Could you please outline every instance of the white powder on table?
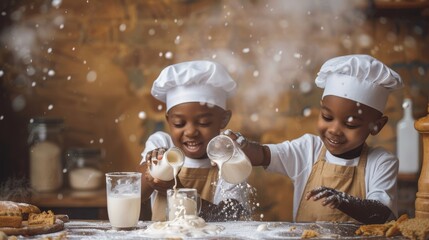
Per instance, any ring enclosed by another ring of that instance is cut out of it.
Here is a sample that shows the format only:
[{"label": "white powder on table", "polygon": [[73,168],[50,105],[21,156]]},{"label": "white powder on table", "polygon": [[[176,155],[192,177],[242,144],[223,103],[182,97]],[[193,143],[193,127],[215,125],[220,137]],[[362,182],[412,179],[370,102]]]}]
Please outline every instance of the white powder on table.
[{"label": "white powder on table", "polygon": [[[70,239],[127,239],[190,239],[253,239],[300,239],[304,230],[308,229],[313,230],[319,233],[318,239],[367,239],[369,236],[358,236],[354,233],[358,226],[354,224],[318,223],[306,224],[282,222],[239,221],[235,222],[204,222],[204,220],[195,217],[191,219],[184,219],[173,222],[145,222],[139,221],[137,229],[129,231],[122,231],[112,230],[110,223],[105,221],[72,221],[64,225],[67,230],[67,237]],[[258,227],[263,228],[263,231],[258,231]],[[55,236],[55,234],[49,234],[48,236]]]},{"label": "white powder on table", "polygon": [[190,215],[184,215],[184,217],[178,217],[171,221],[161,222],[155,222],[148,226],[144,233],[153,236],[164,238],[179,237],[179,238],[188,237],[201,237],[220,234],[224,229],[224,227],[216,225],[210,225],[205,222],[202,218],[196,216]]}]

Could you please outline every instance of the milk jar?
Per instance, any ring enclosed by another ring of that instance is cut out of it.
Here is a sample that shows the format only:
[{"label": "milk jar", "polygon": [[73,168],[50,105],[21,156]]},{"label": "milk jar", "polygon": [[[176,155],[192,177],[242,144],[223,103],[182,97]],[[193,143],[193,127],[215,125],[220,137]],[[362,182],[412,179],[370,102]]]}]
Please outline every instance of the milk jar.
[{"label": "milk jar", "polygon": [[181,167],[183,166],[185,157],[183,153],[180,149],[176,147],[172,147],[165,152],[161,160],[152,160],[149,169],[150,174],[155,178],[165,181],[169,181],[174,179]]},{"label": "milk jar", "polygon": [[67,161],[68,179],[70,187],[77,190],[92,190],[99,189],[103,185],[104,179],[104,174],[102,170],[102,157],[103,153],[101,149],[97,148],[72,148],[67,151],[66,155]]},{"label": "milk jar", "polygon": [[29,136],[28,141],[29,145],[30,185],[35,191],[42,192],[51,192],[57,190],[62,187],[63,182],[62,149],[63,144],[62,131],[64,127],[64,121],[60,118],[37,117],[30,120],[29,127]]},{"label": "milk jar", "polygon": [[207,147],[207,154],[211,161],[217,164],[219,169],[219,175],[225,180],[230,183],[235,184],[241,183],[247,179],[251,173],[252,169],[252,165],[248,158],[240,148],[237,143],[227,136],[223,135],[218,135],[212,139],[209,143]]}]

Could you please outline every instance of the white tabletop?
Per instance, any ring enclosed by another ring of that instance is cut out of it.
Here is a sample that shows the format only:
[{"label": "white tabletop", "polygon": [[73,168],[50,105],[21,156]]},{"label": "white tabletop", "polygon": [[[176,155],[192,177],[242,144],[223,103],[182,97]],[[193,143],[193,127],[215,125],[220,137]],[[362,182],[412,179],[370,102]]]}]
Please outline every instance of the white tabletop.
[{"label": "white tabletop", "polygon": [[[191,239],[300,239],[304,230],[315,230],[320,235],[316,239],[368,239],[368,236],[361,236],[355,235],[355,231],[360,226],[353,224],[324,223],[300,223],[278,222],[242,221],[230,222],[211,222],[207,223],[210,227],[217,226],[221,231],[214,233],[210,231],[205,232],[203,231],[196,235],[192,235],[192,233],[186,233],[172,232],[168,233],[164,232],[163,236],[159,236],[149,234],[145,231],[152,222],[144,221],[140,221],[136,229],[128,231],[121,231],[113,230],[108,221],[90,220],[73,220],[65,224],[65,229],[59,232],[43,235],[39,235],[31,237],[37,239],[44,237],[57,237],[61,235],[65,236],[69,239],[160,239],[164,238]],[[405,239],[402,237],[396,237],[392,239]],[[376,239],[384,239],[378,237]]]}]

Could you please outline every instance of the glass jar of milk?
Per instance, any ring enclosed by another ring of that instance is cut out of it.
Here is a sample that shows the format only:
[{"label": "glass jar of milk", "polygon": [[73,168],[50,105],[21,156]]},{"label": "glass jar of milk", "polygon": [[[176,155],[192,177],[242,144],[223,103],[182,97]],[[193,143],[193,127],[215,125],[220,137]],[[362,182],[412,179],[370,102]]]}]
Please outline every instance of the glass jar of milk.
[{"label": "glass jar of milk", "polygon": [[57,190],[63,186],[63,170],[62,157],[63,139],[62,132],[64,128],[64,120],[60,118],[44,117],[37,117],[30,120],[29,126],[29,136],[28,141],[29,145],[30,177],[30,182],[31,186],[35,191],[42,192],[49,192]]},{"label": "glass jar of milk", "polygon": [[104,181],[104,174],[102,168],[103,151],[98,148],[73,148],[68,150],[66,155],[67,157],[68,178],[70,187],[77,190],[92,190],[99,189],[102,185]]}]

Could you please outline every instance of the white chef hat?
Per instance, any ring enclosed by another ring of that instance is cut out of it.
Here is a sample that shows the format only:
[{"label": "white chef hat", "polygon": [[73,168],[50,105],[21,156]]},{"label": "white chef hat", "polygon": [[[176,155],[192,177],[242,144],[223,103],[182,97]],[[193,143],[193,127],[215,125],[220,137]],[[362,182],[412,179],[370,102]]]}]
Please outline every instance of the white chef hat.
[{"label": "white chef hat", "polygon": [[348,55],[333,58],[325,62],[322,66],[315,81],[317,87],[324,88],[323,97],[329,95],[333,95],[353,100],[371,107],[383,113],[388,97],[389,93],[394,90],[401,88],[403,85],[401,77],[394,71],[378,60],[368,55]]},{"label": "white chef hat", "polygon": [[179,104],[189,102],[196,102],[205,103],[211,105],[216,105],[226,110],[226,104],[227,98],[234,94],[237,84],[230,76],[225,68],[221,64],[211,61],[202,60],[200,61],[189,61],[171,65],[162,70],[160,74],[153,84],[151,94],[157,99],[166,103],[167,112],[172,107]]}]

